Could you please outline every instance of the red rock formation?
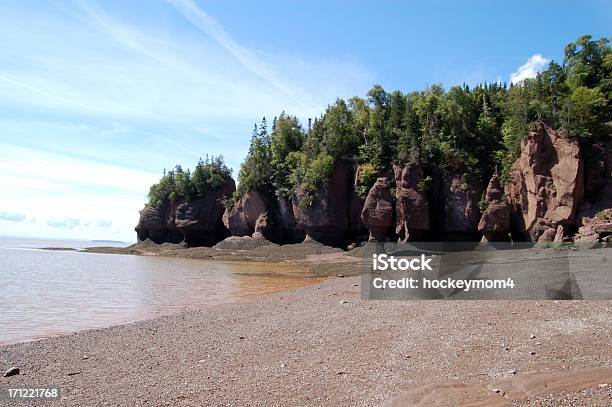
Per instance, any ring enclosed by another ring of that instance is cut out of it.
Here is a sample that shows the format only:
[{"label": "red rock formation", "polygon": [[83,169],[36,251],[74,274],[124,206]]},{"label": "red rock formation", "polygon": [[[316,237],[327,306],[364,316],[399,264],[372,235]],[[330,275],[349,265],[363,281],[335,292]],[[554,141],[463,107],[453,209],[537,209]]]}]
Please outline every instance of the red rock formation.
[{"label": "red rock formation", "polygon": [[175,223],[175,214],[177,205],[174,203],[167,203],[159,207],[146,206],[140,213],[139,221],[135,229],[139,241],[143,241],[149,239],[158,244],[166,242],[175,243],[179,243],[184,239],[177,229]]},{"label": "red rock formation", "polygon": [[612,209],[607,209],[590,218],[583,218],[582,221],[583,226],[579,228],[578,233],[575,237],[575,241],[578,242],[612,241]]},{"label": "red rock formation", "polygon": [[349,230],[351,235],[358,238],[367,235],[368,232],[366,227],[361,220],[361,214],[364,204],[364,200],[357,194],[356,189],[360,181],[359,177],[360,177],[361,166],[357,166],[355,170],[353,179],[349,209]]},{"label": "red rock formation", "polygon": [[386,177],[379,177],[370,190],[361,213],[361,219],[368,229],[370,234],[370,240],[374,241],[385,242],[387,232],[392,224],[393,216],[392,198],[388,181]]},{"label": "red rock formation", "polygon": [[282,197],[277,198],[277,205],[278,209],[277,216],[278,225],[280,229],[278,240],[277,243],[298,243],[304,240],[305,234],[304,230],[300,228],[296,220],[292,203],[290,199]]},{"label": "red rock formation", "polygon": [[269,230],[268,217],[266,213],[261,213],[258,217],[256,221],[255,230],[253,234],[252,235],[253,238],[265,238],[265,237],[269,232]]},{"label": "red rock formation", "polygon": [[422,238],[426,232],[430,229],[429,212],[428,203],[424,191],[418,191],[417,184],[423,177],[423,171],[421,165],[399,164],[394,164],[393,168],[396,185],[396,233],[402,240],[406,241],[410,238],[413,240]]},{"label": "red rock formation", "polygon": [[489,183],[486,192],[485,200],[487,205],[478,225],[478,231],[483,234],[482,242],[486,242],[509,241],[510,223],[510,217],[511,209],[505,197],[499,181],[498,175],[494,174]]},{"label": "red rock formation", "polygon": [[215,244],[226,237],[230,235],[228,231],[223,224],[222,218],[225,209],[222,201],[226,198],[231,196],[235,190],[235,183],[232,178],[228,178],[222,186],[215,190],[209,192],[204,196],[191,201],[180,204],[176,209],[175,222],[177,229],[184,237],[187,244],[191,246],[205,245],[210,246]]},{"label": "red rock formation", "polygon": [[250,191],[240,198],[232,208],[227,208],[223,215],[223,222],[226,228],[229,229],[233,236],[251,236],[255,230],[256,221],[260,215],[266,211],[266,201],[261,193],[257,191]]},{"label": "red rock formation", "polygon": [[556,233],[553,241],[556,243],[561,243],[564,241],[564,237],[565,233],[564,229],[562,225],[558,225]]},{"label": "red rock formation", "polygon": [[481,198],[483,189],[481,183],[475,180],[467,180],[459,176],[455,176],[446,180],[443,194],[444,198],[444,202],[442,232],[445,238],[451,240],[460,240],[471,241],[478,238],[478,226],[481,216],[478,204]]},{"label": "red rock formation", "polygon": [[604,153],[602,147],[597,148],[599,157],[588,164],[585,176],[585,193],[587,201],[582,204],[579,209],[576,218],[576,227],[583,226],[582,218],[593,218],[596,214],[608,209],[612,208],[612,148]]},{"label": "red rock formation", "polygon": [[562,137],[558,132],[538,122],[531,128],[527,138],[522,143],[522,152],[513,169],[510,182],[505,189],[508,199],[515,212],[519,214],[523,223],[522,228],[526,233],[526,237],[536,242],[547,229],[553,229],[553,237],[558,225],[568,225],[573,223],[578,207],[583,202],[583,164],[580,146],[578,141]]},{"label": "red rock formation", "polygon": [[157,243],[161,243],[164,242],[167,235],[167,230],[164,218],[165,208],[156,208],[147,206],[147,207],[140,211],[140,216],[139,221],[135,229],[137,233],[138,240],[142,241],[149,239]]},{"label": "red rock formation", "polygon": [[293,210],[299,229],[305,230],[307,236],[318,242],[331,245],[341,245],[346,238],[349,227],[349,207],[352,188],[352,166],[344,160],[339,160],[335,165],[333,172],[324,186],[313,196],[307,198],[307,194],[301,190],[296,191],[292,198]]}]

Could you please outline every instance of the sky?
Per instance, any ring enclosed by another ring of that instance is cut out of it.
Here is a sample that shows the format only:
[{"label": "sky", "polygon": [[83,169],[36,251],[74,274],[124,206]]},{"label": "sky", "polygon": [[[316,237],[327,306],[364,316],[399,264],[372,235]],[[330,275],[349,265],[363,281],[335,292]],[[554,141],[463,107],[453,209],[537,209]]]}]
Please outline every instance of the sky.
[{"label": "sky", "polygon": [[609,36],[612,23],[612,4],[608,1],[515,1],[511,3],[484,1],[457,2],[453,1],[290,1],[116,0],[23,0],[3,3],[0,12],[0,235],[135,241],[134,228],[151,184],[158,180],[163,170],[178,164],[191,169],[200,157],[222,155],[235,174],[247,151],[253,124],[285,111],[304,120],[318,115],[338,97],[364,96],[375,82],[388,90],[417,91],[437,82],[448,86],[486,82],[518,82],[534,75],[552,60],[561,61],[564,45],[582,35]]}]

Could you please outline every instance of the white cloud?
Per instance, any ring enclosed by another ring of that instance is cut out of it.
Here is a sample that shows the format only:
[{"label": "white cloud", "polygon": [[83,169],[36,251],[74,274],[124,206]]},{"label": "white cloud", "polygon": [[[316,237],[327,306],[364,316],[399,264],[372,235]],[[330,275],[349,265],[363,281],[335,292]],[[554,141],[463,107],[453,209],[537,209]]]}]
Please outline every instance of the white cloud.
[{"label": "white cloud", "polygon": [[[120,19],[103,9],[97,2],[81,0],[76,9],[65,15],[51,13],[43,16],[29,15],[32,24],[26,31],[9,12],[0,15],[0,35],[6,39],[0,59],[0,104],[27,109],[46,109],[71,115],[81,115],[188,125],[194,128],[207,128],[210,120],[242,118],[252,121],[284,110],[300,117],[314,117],[336,96],[351,95],[367,88],[375,79],[366,67],[350,58],[332,58],[304,59],[301,55],[251,49],[240,44],[213,18],[189,0],[172,0],[167,9],[180,12],[192,25],[187,25],[195,34],[186,35],[170,30],[163,30],[134,19]],[[244,131],[250,132],[250,124]]]},{"label": "white cloud", "polygon": [[[324,106],[339,96],[349,96],[366,90],[375,79],[367,67],[349,56],[309,58],[286,50],[247,48],[212,17],[189,0],[164,1],[157,5],[169,18],[162,24],[148,13],[130,13],[124,8],[93,0],[57,2],[50,8],[24,7],[18,1],[3,7],[0,17],[0,110],[7,113],[0,123],[0,185],[2,210],[26,214],[26,220],[21,222],[0,219],[0,234],[133,240],[139,211],[145,203],[149,186],[158,180],[162,170],[178,163],[189,168],[199,156],[223,154],[235,171],[246,154],[253,122],[286,111],[303,119],[320,114]],[[71,229],[55,227],[67,218],[80,219]]]},{"label": "white cloud", "polygon": [[278,89],[291,98],[291,99],[307,109],[320,109],[320,106],[313,102],[310,96],[304,90],[292,83],[279,72],[275,69],[273,65],[261,58],[253,51],[244,47],[235,41],[214,18],[210,16],[196,5],[193,0],[169,0],[192,24],[214,39],[244,66],[253,73]]},{"label": "white cloud", "polygon": [[0,185],[27,188],[32,188],[44,191],[70,190],[71,187],[108,188],[126,191],[136,191],[144,189],[159,179],[157,175],[116,165],[106,164],[78,158],[73,158],[58,154],[41,152],[33,149],[19,147],[8,144],[0,144],[0,150],[6,155],[0,162]]},{"label": "white cloud", "polygon": [[52,218],[47,220],[47,224],[52,227],[59,228],[61,228],[72,229],[80,224],[80,219],[71,217],[67,217],[65,218],[58,219],[56,218]]},{"label": "white cloud", "polygon": [[[138,212],[143,206],[149,186],[158,180],[159,176],[130,168],[71,157],[66,155],[46,152],[0,143],[3,158],[0,162],[0,189],[3,195],[2,210],[11,216],[0,217],[0,233],[10,235],[32,235],[52,237],[99,238],[130,241],[134,239],[133,228],[138,219]],[[22,214],[30,221],[17,223],[15,214]],[[118,225],[119,233],[114,229],[112,225]]]},{"label": "white cloud", "polygon": [[528,59],[526,63],[520,66],[516,72],[514,72],[510,75],[510,79],[511,83],[516,84],[526,79],[535,77],[550,61],[542,56],[541,54],[535,54]]},{"label": "white cloud", "polygon": [[96,222],[96,226],[103,228],[110,228],[112,225],[112,221],[108,220],[99,220]]},{"label": "white cloud", "polygon": [[26,215],[22,213],[0,211],[0,219],[15,222],[22,222],[26,219]]}]

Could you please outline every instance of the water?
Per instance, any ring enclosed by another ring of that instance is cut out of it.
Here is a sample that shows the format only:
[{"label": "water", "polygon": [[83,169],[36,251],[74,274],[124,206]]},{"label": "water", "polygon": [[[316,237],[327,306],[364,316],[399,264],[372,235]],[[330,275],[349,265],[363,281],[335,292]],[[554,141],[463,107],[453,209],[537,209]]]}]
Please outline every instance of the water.
[{"label": "water", "polygon": [[81,252],[40,250],[41,247],[64,247],[81,248],[89,246],[122,245],[117,243],[6,238],[0,237],[0,344],[25,341],[87,329],[103,327],[169,314],[184,310],[249,299],[259,295],[312,284],[314,280],[302,277],[303,271],[290,266],[258,263],[233,263],[158,257],[85,253]]}]

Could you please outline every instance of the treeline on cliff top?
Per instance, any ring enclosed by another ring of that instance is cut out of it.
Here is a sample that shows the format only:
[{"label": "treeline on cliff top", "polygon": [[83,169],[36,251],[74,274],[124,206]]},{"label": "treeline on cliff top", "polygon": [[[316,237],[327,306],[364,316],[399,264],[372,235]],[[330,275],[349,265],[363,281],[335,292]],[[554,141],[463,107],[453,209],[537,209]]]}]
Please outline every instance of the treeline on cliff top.
[{"label": "treeline on cliff top", "polygon": [[[446,172],[487,180],[497,168],[505,179],[520,152],[520,142],[527,135],[529,123],[539,120],[562,132],[566,137],[579,138],[588,155],[590,144],[609,143],[612,132],[612,50],[609,37],[596,40],[586,35],[565,46],[563,64],[551,62],[546,70],[518,84],[487,83],[471,88],[466,85],[453,87],[446,91],[439,85],[434,85],[425,90],[406,93],[398,91],[389,93],[376,84],[364,98],[337,99],[320,117],[308,121],[305,128],[296,117],[283,112],[272,121],[270,132],[265,118],[254,128],[248,154],[238,173],[239,186],[233,197],[226,203],[230,206],[247,191],[258,190],[289,197],[298,188],[305,192],[304,205],[331,174],[336,160],[350,158],[361,165],[357,194],[365,197],[377,176],[389,173],[393,162],[420,163],[426,170],[434,165]],[[188,200],[219,187],[231,173],[220,157],[199,161],[193,173],[178,166],[164,174],[159,183],[152,186],[149,193],[149,205],[158,206],[167,201]],[[427,177],[421,180],[419,188],[426,189],[428,181]]]}]

